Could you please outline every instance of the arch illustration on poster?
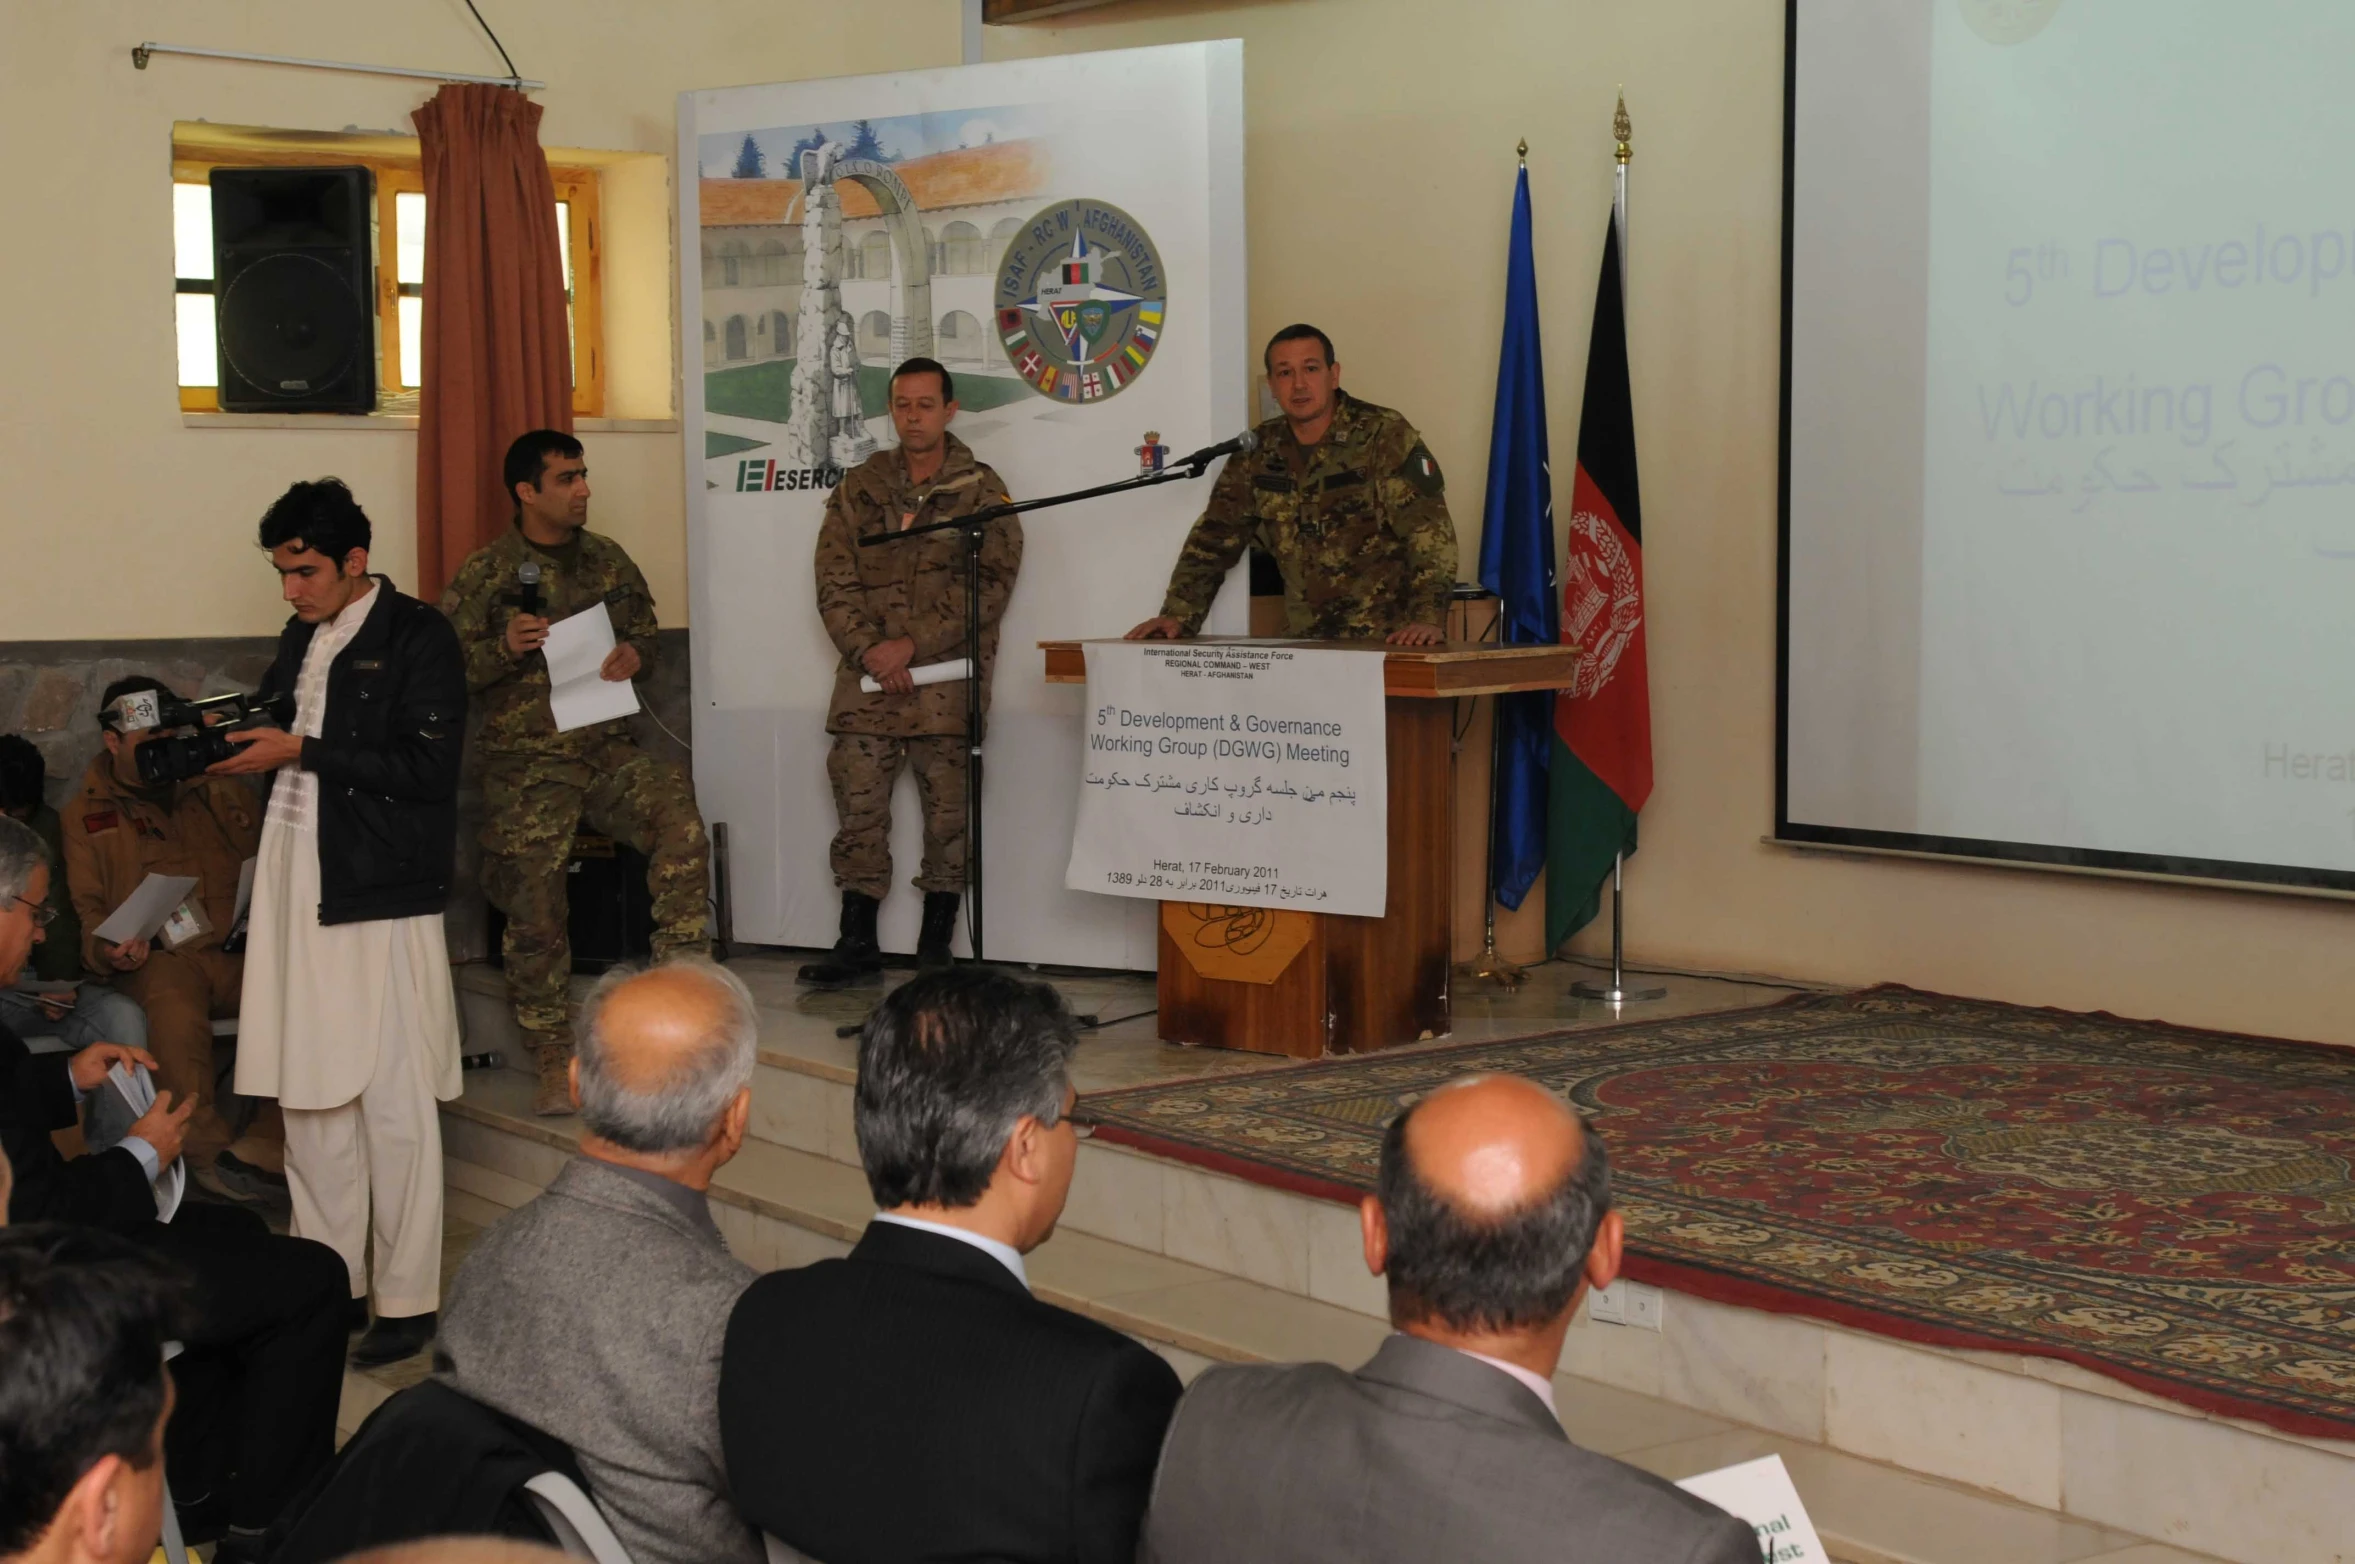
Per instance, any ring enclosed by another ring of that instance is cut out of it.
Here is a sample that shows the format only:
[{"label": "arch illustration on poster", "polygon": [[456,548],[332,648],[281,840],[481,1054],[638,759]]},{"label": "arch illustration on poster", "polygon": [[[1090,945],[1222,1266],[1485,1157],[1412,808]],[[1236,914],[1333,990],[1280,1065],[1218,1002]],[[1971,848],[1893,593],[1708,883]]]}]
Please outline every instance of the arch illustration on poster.
[{"label": "arch illustration on poster", "polygon": [[[836,818],[826,775],[824,718],[838,657],[817,615],[812,555],[828,492],[845,468],[894,442],[886,401],[890,367],[909,355],[940,357],[958,382],[956,433],[1024,499],[1115,481],[1134,472],[1143,431],[1181,453],[1230,437],[1253,421],[1245,283],[1241,42],[1225,41],[687,93],[679,97],[679,233],[696,247],[679,273],[697,789],[705,818],[729,826],[733,929],[740,943],[830,945],[840,905],[827,858]],[[989,955],[991,959],[1149,970],[1158,946],[1152,906],[1063,889],[1077,799],[1082,691],[1043,683],[1038,640],[1115,635],[1156,612],[1179,545],[1209,494],[1206,479],[1025,516],[1025,560],[1001,630],[986,751]],[[885,949],[912,949],[920,899],[906,886],[920,855],[912,778],[903,778],[893,812],[894,891],[882,913]],[[1246,587],[1236,573],[1206,629],[1241,633]]]}]

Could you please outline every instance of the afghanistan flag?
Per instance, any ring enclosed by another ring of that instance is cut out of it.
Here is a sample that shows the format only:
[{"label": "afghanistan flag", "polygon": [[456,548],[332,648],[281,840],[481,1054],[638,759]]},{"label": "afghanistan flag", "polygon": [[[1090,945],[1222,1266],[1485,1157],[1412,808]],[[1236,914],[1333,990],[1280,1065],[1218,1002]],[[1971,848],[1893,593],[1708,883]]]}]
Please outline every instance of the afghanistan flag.
[{"label": "afghanistan flag", "polygon": [[1546,934],[1549,951],[1596,916],[1615,856],[1636,850],[1636,818],[1653,785],[1643,608],[1641,528],[1617,226],[1614,219],[1607,239],[1595,305],[1577,450],[1577,467],[1566,547],[1560,637],[1581,652],[1573,687],[1554,702],[1554,729],[1559,742],[1550,767]]},{"label": "afghanistan flag", "polygon": [[[1517,180],[1509,239],[1507,286],[1481,543],[1480,580],[1500,601],[1500,640],[1507,644],[1552,644],[1559,639],[1550,476],[1528,178],[1524,167]],[[1546,862],[1549,812],[1548,767],[1555,744],[1552,692],[1508,693],[1497,698],[1494,799],[1490,846],[1495,898],[1508,908],[1518,909]]]}]

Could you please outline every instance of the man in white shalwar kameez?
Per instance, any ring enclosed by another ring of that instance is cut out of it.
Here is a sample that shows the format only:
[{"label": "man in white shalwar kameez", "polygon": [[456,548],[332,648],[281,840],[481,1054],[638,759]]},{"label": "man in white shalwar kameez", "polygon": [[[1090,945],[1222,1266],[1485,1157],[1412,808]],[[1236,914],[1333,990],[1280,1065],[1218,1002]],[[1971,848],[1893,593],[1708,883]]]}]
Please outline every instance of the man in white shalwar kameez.
[{"label": "man in white shalwar kameez", "polygon": [[329,1244],[345,1259],[355,1299],[374,1294],[376,1322],[352,1353],[363,1367],[411,1356],[432,1340],[439,1302],[443,1170],[436,1103],[459,1096],[458,1020],[442,923],[455,830],[454,795],[465,700],[457,643],[439,613],[367,573],[367,519],[340,483],[297,484],[265,517],[261,533],[294,611],[265,693],[293,693],[292,726],[229,735],[244,748],[214,771],[277,770],[261,837],[250,916],[236,1078],[239,1092],[277,1098],[285,1115],[293,1233]]}]

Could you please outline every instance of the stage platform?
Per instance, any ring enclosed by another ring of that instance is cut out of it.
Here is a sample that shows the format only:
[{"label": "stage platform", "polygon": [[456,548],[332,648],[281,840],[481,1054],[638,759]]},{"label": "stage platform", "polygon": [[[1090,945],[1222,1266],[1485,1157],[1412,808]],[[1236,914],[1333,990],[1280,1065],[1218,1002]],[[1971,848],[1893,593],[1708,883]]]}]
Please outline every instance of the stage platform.
[{"label": "stage platform", "polygon": [[[2003,1560],[2034,1564],[2163,1564],[2205,1556],[2266,1564],[2355,1560],[2355,1446],[2201,1412],[2070,1364],[2013,1352],[1966,1350],[1671,1291],[1658,1332],[1578,1320],[1556,1380],[1566,1427],[1578,1442],[1678,1477],[1771,1451],[1782,1453],[1835,1556],[1854,1564]],[[1362,1271],[1353,1213],[1334,1200],[1097,1138],[1085,1143],[1063,1228],[1032,1262],[1039,1293],[1131,1332],[1189,1374],[1211,1361],[1318,1359],[1353,1365],[1385,1334],[1381,1285]],[[854,1044],[833,1029],[862,1017],[875,992],[803,996],[791,976],[802,955],[769,951],[734,962],[763,1005],[752,1139],[714,1188],[715,1213],[735,1252],[766,1269],[843,1253],[871,1213],[849,1126]],[[443,1110],[453,1244],[543,1187],[568,1154],[576,1126],[527,1114],[532,1083],[519,1068],[470,1075],[465,1096]],[[1076,1065],[1082,1093],[1318,1067],[1160,1045],[1147,1016],[1089,1034]],[[1567,993],[1578,969],[1554,962],[1518,993],[1492,996],[1462,984],[1454,1038],[1378,1056],[1404,1066],[1435,1047],[1611,1025],[1618,1018]],[[1799,993],[1795,986],[1672,976],[1668,1002],[1634,1009],[1647,1018],[1753,1009]],[[469,1052],[514,1045],[496,970],[460,970]],[[1153,1005],[1151,977],[1094,974],[1057,979],[1076,1009],[1112,1019]],[[381,1395],[382,1376],[347,1397],[347,1423]]]}]

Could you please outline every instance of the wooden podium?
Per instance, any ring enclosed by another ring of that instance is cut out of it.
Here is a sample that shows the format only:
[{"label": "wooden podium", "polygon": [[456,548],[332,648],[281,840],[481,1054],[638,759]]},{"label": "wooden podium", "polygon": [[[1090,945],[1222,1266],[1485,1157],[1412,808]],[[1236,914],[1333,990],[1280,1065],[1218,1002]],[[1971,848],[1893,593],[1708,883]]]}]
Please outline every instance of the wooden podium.
[{"label": "wooden podium", "polygon": [[[1569,687],[1576,663],[1576,649],[1455,643],[1410,649],[1371,642],[1287,642],[1283,644],[1384,657],[1389,812],[1387,909],[1380,919],[1279,909],[1161,904],[1158,986],[1160,1036],[1166,1041],[1313,1058],[1374,1050],[1450,1033],[1454,863],[1453,698]],[[1042,642],[1047,682],[1085,683],[1082,641]]]}]

